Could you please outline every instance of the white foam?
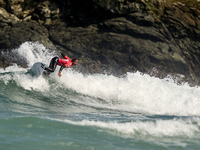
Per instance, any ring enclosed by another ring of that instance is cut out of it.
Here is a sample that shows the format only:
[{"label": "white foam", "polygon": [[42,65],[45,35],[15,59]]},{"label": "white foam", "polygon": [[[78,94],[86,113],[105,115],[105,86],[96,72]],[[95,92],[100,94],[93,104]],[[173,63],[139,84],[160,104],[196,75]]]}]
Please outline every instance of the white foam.
[{"label": "white foam", "polygon": [[44,46],[41,44],[37,42],[33,43],[34,42],[26,42],[22,44],[21,44],[19,48],[13,50],[13,53],[16,53],[22,57],[27,61],[29,67],[31,67],[34,63],[38,62],[42,62],[48,64],[50,61],[53,55],[54,57],[55,53],[54,51],[52,52]]},{"label": "white foam", "polygon": [[0,68],[0,73],[13,72],[20,72],[28,70],[27,69],[19,67],[18,65],[14,63],[13,65],[5,68],[6,69]]},{"label": "white foam", "polygon": [[14,79],[17,83],[20,86],[27,90],[34,90],[43,92],[48,91],[49,91],[50,86],[47,80],[46,81],[43,77],[35,78],[34,77],[23,74],[23,75],[16,74],[14,77]]},{"label": "white foam", "polygon": [[[11,79],[15,80],[17,84],[27,90],[31,90],[48,91],[50,86],[46,80],[43,77],[35,78],[27,74],[25,74],[28,70],[29,68],[26,69],[21,67],[16,64],[12,64],[14,65],[8,67],[4,69],[0,69],[1,74],[2,73],[11,72],[15,74],[6,74],[2,76],[1,77],[2,81],[3,79],[5,83],[8,83],[8,80],[12,80]],[[19,48],[15,49],[12,50],[12,54],[13,53],[20,57],[19,59],[21,59],[22,58],[26,60],[29,67],[30,67],[36,62],[42,62],[48,64],[53,56],[55,55],[55,52],[50,52],[50,50],[45,47],[41,44],[37,42],[36,43],[28,42],[24,42]]]},{"label": "white foam", "polygon": [[[166,120],[146,121],[125,122],[121,123],[117,122],[111,122],[93,121],[89,120],[77,121],[77,122],[69,120],[56,120],[58,121],[62,121],[71,124],[82,126],[93,126],[102,128],[107,129],[118,135],[133,137],[138,137],[143,138],[141,137],[147,138],[148,136],[159,137],[174,137],[195,138],[199,137],[200,132],[199,128],[199,124],[200,122],[199,118],[194,118],[192,119],[178,119]],[[192,123],[195,121],[197,123]]]},{"label": "white foam", "polygon": [[181,85],[177,85],[173,80],[169,79],[160,79],[146,75],[142,75],[138,72],[134,73],[128,73],[126,78],[120,78],[112,76],[102,75],[92,75],[84,76],[83,74],[71,71],[63,71],[63,76],[60,78],[56,78],[58,83],[79,93],[93,97],[100,98],[107,102],[106,104],[94,103],[84,101],[83,103],[97,107],[102,107],[112,109],[141,113],[159,114],[180,115],[200,115],[200,108],[199,110],[200,102],[200,89],[197,87],[191,87],[187,84]]}]

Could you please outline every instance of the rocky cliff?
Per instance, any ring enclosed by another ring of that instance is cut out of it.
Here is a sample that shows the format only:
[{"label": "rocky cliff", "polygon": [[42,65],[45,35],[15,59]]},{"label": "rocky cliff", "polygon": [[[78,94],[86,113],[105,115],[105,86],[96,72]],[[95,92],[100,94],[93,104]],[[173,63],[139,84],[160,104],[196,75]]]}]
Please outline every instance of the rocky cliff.
[{"label": "rocky cliff", "polygon": [[[131,72],[139,70],[139,71],[160,77],[164,77],[168,74],[176,75],[181,74],[185,75],[185,79],[199,84],[200,74],[200,17],[200,12],[199,7],[190,6],[180,2],[170,3],[170,4],[163,0],[86,0],[82,1],[76,0],[59,0],[55,1],[51,0],[0,0],[0,47],[1,51],[9,50],[17,47],[21,44],[27,41],[38,41],[46,46],[50,48],[56,47],[58,53],[62,51],[70,56],[79,58],[79,69],[87,73],[111,73],[115,75],[122,75],[129,71]],[[1,66],[5,67],[14,61],[20,65],[25,66],[24,62],[13,60],[1,54]],[[195,1],[196,6],[200,5],[198,1]]]}]

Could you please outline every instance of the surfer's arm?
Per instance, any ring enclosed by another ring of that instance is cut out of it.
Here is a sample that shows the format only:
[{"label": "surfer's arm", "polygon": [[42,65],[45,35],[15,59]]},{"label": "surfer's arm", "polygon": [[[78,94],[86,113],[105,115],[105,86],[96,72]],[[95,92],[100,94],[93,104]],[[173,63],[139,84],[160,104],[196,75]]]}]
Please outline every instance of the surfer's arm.
[{"label": "surfer's arm", "polygon": [[59,72],[61,73],[62,71],[65,67],[65,65],[62,65],[60,68]]},{"label": "surfer's arm", "polygon": [[67,66],[63,65],[60,67],[60,69],[58,73],[59,78],[61,75],[62,70]]},{"label": "surfer's arm", "polygon": [[64,59],[65,55],[62,53],[61,54],[61,55]]},{"label": "surfer's arm", "polygon": [[65,54],[64,59],[68,59],[71,60],[68,56],[67,57]]},{"label": "surfer's arm", "polygon": [[68,56],[63,54],[62,52],[61,54],[64,59],[70,59],[71,60]]}]

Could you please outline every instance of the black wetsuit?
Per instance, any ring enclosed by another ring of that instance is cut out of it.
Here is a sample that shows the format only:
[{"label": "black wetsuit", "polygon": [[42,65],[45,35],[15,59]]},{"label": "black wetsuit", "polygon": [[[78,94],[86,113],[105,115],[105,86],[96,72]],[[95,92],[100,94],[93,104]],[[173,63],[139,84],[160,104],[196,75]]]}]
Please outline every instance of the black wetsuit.
[{"label": "black wetsuit", "polygon": [[45,69],[46,70],[50,72],[54,72],[57,66],[59,59],[59,57],[57,56],[53,58],[52,58],[50,63],[48,68],[47,66]]},{"label": "black wetsuit", "polygon": [[69,67],[73,65],[72,64],[71,59],[67,56],[65,56],[62,52],[61,54],[64,59],[62,59],[57,56],[51,59],[51,61],[48,68],[47,66],[45,69],[45,71],[46,69],[48,73],[46,74],[51,74],[49,73],[54,72],[57,66],[57,65],[61,66],[59,72],[61,72],[65,67]]}]

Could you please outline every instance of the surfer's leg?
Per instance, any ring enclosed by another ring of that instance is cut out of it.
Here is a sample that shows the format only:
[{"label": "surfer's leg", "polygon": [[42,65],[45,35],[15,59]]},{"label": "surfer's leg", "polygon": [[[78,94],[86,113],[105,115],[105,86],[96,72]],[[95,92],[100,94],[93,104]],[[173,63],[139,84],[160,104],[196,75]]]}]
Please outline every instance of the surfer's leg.
[{"label": "surfer's leg", "polygon": [[59,57],[54,57],[54,59],[50,65],[49,68],[51,68],[53,71],[54,72],[57,66],[59,59]]},{"label": "surfer's leg", "polygon": [[44,69],[50,72],[54,72],[57,66],[57,64],[59,60],[59,58],[58,57],[54,57],[54,59],[53,57],[50,63],[49,67],[47,67]]}]

